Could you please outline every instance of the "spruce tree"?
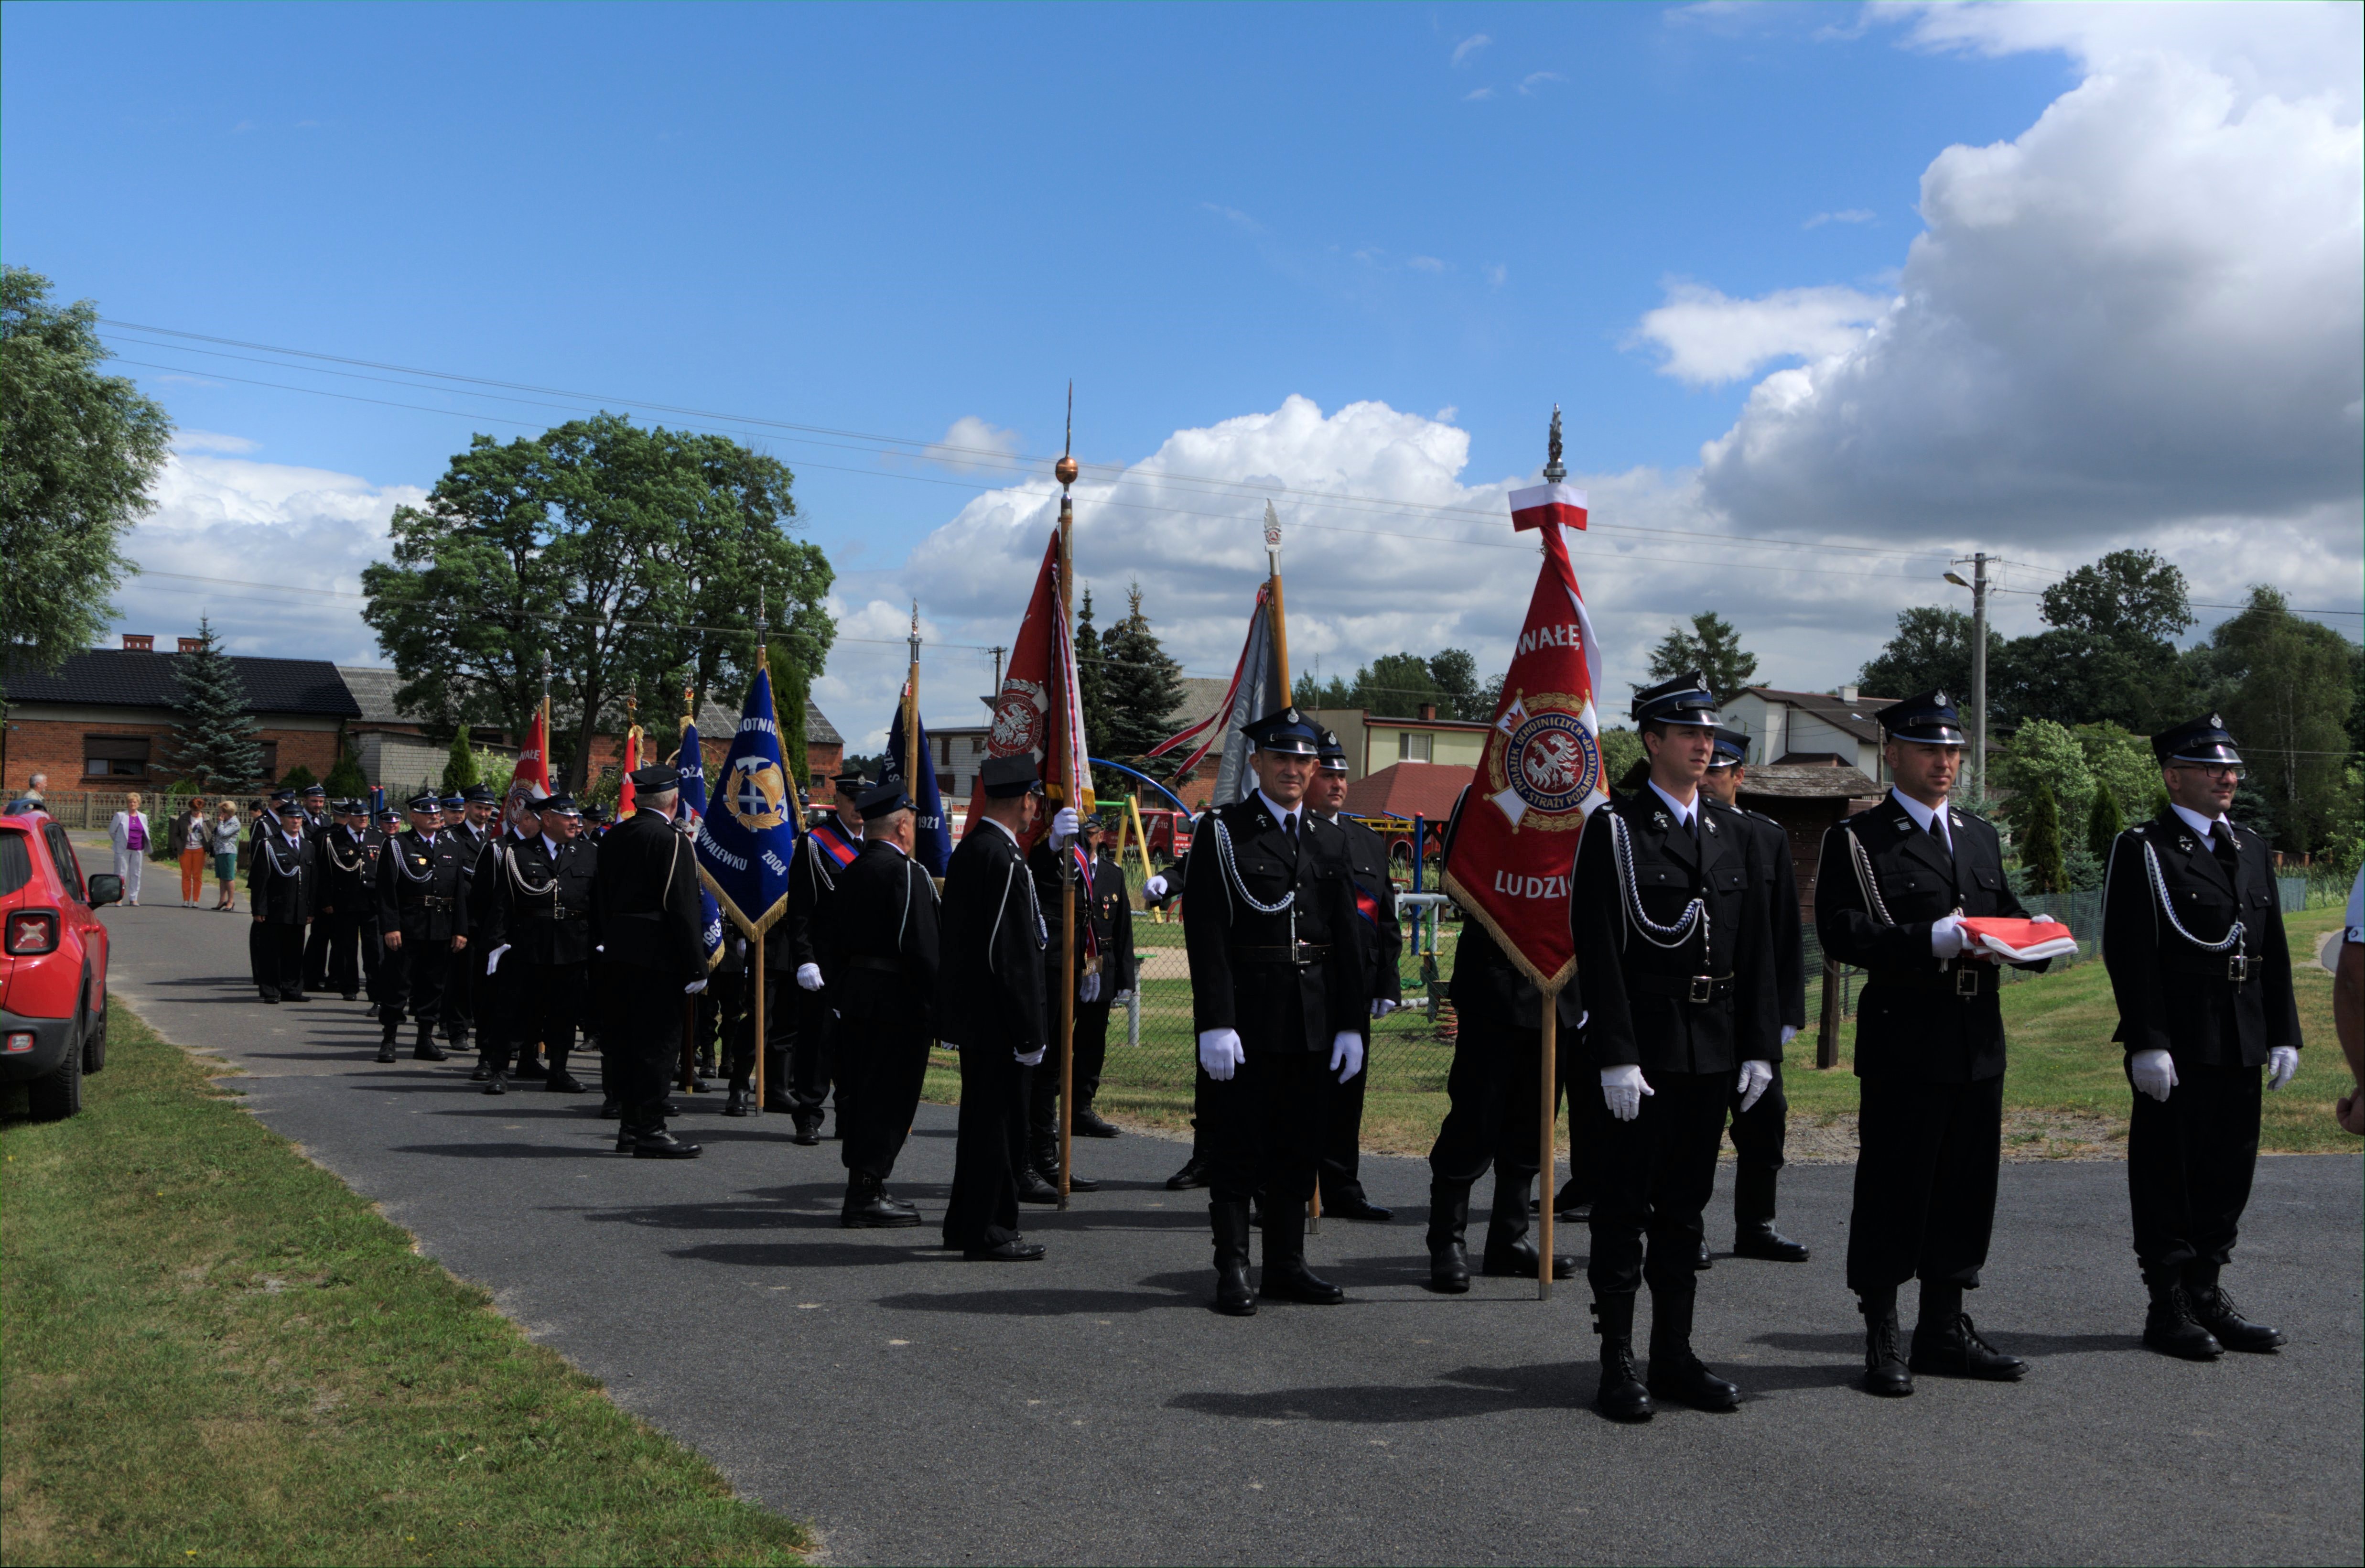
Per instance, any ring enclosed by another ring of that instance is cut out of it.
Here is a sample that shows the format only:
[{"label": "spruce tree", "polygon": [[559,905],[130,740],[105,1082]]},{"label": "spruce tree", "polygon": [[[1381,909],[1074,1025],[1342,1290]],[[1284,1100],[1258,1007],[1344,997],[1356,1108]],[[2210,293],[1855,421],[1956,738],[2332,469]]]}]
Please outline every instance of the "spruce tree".
[{"label": "spruce tree", "polygon": [[768,661],[773,685],[774,702],[779,720],[783,756],[795,783],[801,788],[810,787],[806,712],[810,688],[810,675],[790,642],[779,638],[768,641]]},{"label": "spruce tree", "polygon": [[466,729],[463,727],[454,733],[442,778],[442,792],[448,797],[481,781],[476,767],[476,757]]},{"label": "spruce tree", "polygon": [[1128,587],[1128,616],[1109,629],[1102,640],[1106,713],[1104,733],[1092,737],[1104,756],[1131,761],[1171,735],[1171,720],[1182,700],[1180,665],[1165,654],[1141,607],[1142,589],[1137,581]]},{"label": "spruce tree", "polygon": [[2070,884],[2066,864],[2058,805],[2050,789],[2039,784],[2034,786],[2021,824],[2020,856],[2033,891],[2054,893],[2068,890]]},{"label": "spruce tree", "polygon": [[235,665],[220,649],[208,620],[201,619],[198,648],[176,656],[174,670],[179,688],[168,767],[191,781],[198,793],[207,795],[247,789],[262,779],[263,767],[259,722],[248,711],[248,699]]},{"label": "spruce tree", "polygon": [[2087,830],[2088,847],[2098,862],[2107,867],[2113,846],[2124,824],[2116,798],[2108,788],[2098,788],[2095,793]]},{"label": "spruce tree", "polygon": [[1094,610],[1091,589],[1086,588],[1078,611],[1074,635],[1080,700],[1088,747],[1103,747],[1110,744],[1110,720],[1105,644],[1094,621]]}]

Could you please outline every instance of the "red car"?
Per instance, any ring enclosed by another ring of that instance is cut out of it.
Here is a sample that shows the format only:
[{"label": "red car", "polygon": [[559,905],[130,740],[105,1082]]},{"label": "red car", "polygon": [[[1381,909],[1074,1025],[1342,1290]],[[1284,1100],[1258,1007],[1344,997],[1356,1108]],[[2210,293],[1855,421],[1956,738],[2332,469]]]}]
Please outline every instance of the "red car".
[{"label": "red car", "polygon": [[104,873],[84,878],[65,831],[37,810],[20,814],[0,814],[0,1083],[27,1083],[33,1117],[56,1121],[80,1110],[84,1073],[99,1071],[105,1063],[108,933],[94,912],[121,898],[120,878]]}]

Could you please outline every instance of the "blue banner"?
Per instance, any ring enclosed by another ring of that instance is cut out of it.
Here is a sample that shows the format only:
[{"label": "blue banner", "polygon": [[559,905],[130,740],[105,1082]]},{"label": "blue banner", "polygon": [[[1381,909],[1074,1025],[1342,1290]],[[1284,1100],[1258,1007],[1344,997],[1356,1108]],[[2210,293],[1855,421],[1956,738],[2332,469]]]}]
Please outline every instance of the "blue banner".
[{"label": "blue banner", "polygon": [[[914,858],[936,879],[946,876],[952,846],[936,769],[924,722],[912,713],[908,695],[901,702],[889,734],[883,782],[900,782],[916,808]],[[913,745],[905,745],[905,723],[909,718],[914,726]],[[917,758],[913,778],[904,777],[905,757]]]},{"label": "blue banner", "polygon": [[[708,804],[702,749],[693,716],[685,714],[678,747],[673,760],[680,776],[679,797],[681,812],[694,824],[693,836],[703,823]],[[723,958],[723,919],[718,901],[702,881],[701,890],[701,941],[710,969]]]},{"label": "blue banner", "polygon": [[710,808],[701,820],[695,844],[701,877],[725,913],[752,938],[759,937],[785,911],[800,817],[794,784],[784,764],[768,671],[758,669],[752,683]]}]

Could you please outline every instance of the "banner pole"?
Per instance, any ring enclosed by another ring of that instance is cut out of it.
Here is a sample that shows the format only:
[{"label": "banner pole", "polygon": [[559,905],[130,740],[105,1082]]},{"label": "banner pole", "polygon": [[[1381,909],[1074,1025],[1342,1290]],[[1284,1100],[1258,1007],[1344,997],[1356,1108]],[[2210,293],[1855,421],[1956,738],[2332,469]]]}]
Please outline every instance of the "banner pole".
[{"label": "banner pole", "polygon": [[755,977],[754,1015],[753,1022],[755,1052],[754,1073],[754,1114],[761,1115],[767,1093],[766,1076],[766,995],[763,943],[760,937],[752,946],[751,956]]},{"label": "banner pole", "polygon": [[[1550,1300],[1552,1279],[1554,1239],[1554,1188],[1555,1166],[1554,1134],[1556,1113],[1557,998],[1561,988],[1555,985],[1542,991],[1540,1063],[1540,1152],[1538,1183],[1538,1301]],[[1573,1129],[1575,1112],[1572,1104]]]},{"label": "banner pole", "polygon": [[[1072,1049],[1077,984],[1075,949],[1076,922],[1073,846],[1055,846],[1062,870],[1062,912],[1059,1102],[1058,1207],[1065,1211],[1070,1205],[1072,1139]],[[1080,471],[1072,457],[1072,382],[1069,390],[1069,431],[1062,456],[1054,471],[1062,487],[1058,530],[1060,611],[1067,636],[1072,639],[1072,503],[1069,488]],[[1077,697],[1067,689],[1068,660],[1054,660],[1059,671],[1061,749],[1066,750],[1066,717]],[[1071,755],[1063,757],[1063,767],[1071,777],[1079,760]],[[1065,789],[1060,804],[1081,811],[1082,801],[1065,799]]]}]

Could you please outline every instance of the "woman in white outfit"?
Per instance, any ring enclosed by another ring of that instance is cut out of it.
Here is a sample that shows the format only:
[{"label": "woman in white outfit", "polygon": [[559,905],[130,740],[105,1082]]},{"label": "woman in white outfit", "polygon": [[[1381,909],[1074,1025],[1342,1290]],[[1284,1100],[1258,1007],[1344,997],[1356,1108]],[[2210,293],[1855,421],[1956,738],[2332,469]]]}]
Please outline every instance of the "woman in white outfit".
[{"label": "woman in white outfit", "polygon": [[140,811],[141,796],[134,791],[127,797],[125,809],[117,812],[109,823],[116,874],[121,879],[126,905],[138,905],[141,878],[152,831],[144,813]]}]

